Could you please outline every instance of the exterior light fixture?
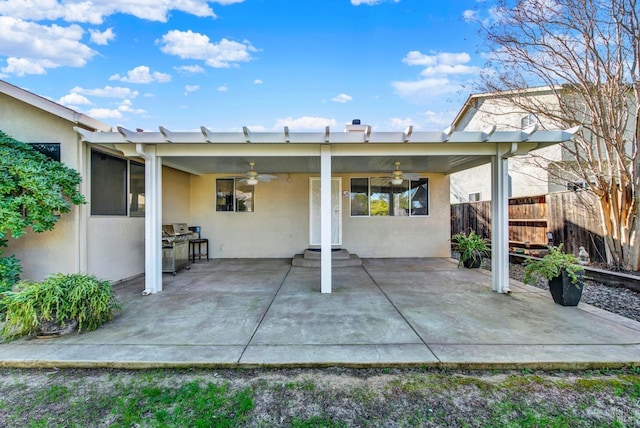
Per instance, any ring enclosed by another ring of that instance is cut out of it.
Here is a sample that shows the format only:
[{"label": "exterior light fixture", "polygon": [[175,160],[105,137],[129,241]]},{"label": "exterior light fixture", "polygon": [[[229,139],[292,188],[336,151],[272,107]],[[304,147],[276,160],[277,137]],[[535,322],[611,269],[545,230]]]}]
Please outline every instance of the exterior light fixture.
[{"label": "exterior light fixture", "polygon": [[395,177],[390,179],[391,184],[396,185],[401,185],[403,182],[403,178],[401,177]]}]

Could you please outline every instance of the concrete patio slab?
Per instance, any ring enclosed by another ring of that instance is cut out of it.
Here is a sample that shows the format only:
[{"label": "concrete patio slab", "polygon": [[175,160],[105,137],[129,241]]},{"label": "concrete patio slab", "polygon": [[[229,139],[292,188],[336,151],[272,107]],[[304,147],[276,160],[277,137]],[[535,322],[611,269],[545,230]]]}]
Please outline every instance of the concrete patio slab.
[{"label": "concrete patio slab", "polygon": [[291,259],[226,259],[192,264],[190,269],[163,276],[163,292],[143,297],[144,279],[138,278],[114,286],[124,306],[112,322],[93,332],[48,339],[25,338],[0,344],[0,367],[111,367],[134,368],[154,367],[359,366],[385,366],[418,365],[432,367],[497,368],[561,368],[610,367],[640,364],[640,323],[584,304],[569,309],[554,304],[547,292],[512,280],[510,294],[497,294],[491,290],[491,276],[486,271],[457,268],[457,262],[450,259],[406,259],[363,259],[363,266],[338,268],[333,271],[333,293],[321,295],[319,268],[291,267]]}]

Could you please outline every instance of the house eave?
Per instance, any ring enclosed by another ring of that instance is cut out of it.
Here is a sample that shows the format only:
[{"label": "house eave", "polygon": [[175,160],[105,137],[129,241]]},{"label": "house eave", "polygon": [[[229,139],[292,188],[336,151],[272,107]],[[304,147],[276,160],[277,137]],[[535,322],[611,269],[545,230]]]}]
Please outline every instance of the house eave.
[{"label": "house eave", "polygon": [[112,126],[50,100],[30,92],[4,81],[0,80],[0,92],[34,107],[75,124],[77,126],[90,131],[95,131],[108,132],[112,130]]}]

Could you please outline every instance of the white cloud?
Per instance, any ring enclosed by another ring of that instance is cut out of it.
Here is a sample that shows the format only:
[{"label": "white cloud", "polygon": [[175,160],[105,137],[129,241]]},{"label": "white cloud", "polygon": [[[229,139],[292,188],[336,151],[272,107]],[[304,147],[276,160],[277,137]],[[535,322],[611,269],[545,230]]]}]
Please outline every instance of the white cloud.
[{"label": "white cloud", "polygon": [[[33,21],[46,20],[56,20],[61,19],[68,22],[90,23],[97,25],[103,23],[105,17],[118,13],[132,15],[138,18],[153,21],[166,22],[168,16],[172,10],[184,12],[195,16],[216,18],[215,14],[209,5],[207,0],[138,0],[134,2],[127,0],[68,0],[64,1],[50,0],[8,0],[0,2],[0,14]],[[215,2],[223,5],[241,2],[241,0],[222,0]]]},{"label": "white cloud", "polygon": [[212,43],[207,35],[195,33],[190,30],[186,31],[172,30],[163,35],[157,42],[161,47],[161,51],[167,54],[177,56],[183,59],[200,60],[204,61],[206,65],[216,68],[227,68],[239,62],[246,62],[252,60],[250,52],[258,51],[248,41],[238,42],[229,40],[225,38],[221,39],[219,43]]},{"label": "white cloud", "polygon": [[468,66],[463,64],[451,65],[441,64],[432,67],[428,67],[423,70],[420,74],[421,76],[430,77],[428,76],[451,75],[476,74],[480,73],[481,68],[474,66]]},{"label": "white cloud", "polygon": [[186,66],[182,66],[174,67],[175,70],[184,75],[191,75],[205,73],[205,69],[198,65],[184,65]]},{"label": "white cloud", "polygon": [[340,103],[346,103],[352,100],[353,100],[353,98],[346,94],[342,93],[332,98],[332,101]]},{"label": "white cloud", "polygon": [[118,74],[112,75],[108,80],[116,80],[129,83],[146,84],[155,82],[164,83],[171,81],[171,75],[159,72],[151,72],[149,66],[139,66],[127,72],[127,76],[121,76]]},{"label": "white cloud", "polygon": [[94,43],[100,45],[107,45],[110,41],[115,39],[115,34],[112,28],[108,28],[108,29],[102,32],[92,29],[89,30],[90,35],[90,40]]},{"label": "white cloud", "polygon": [[142,109],[136,109],[132,108],[132,103],[130,100],[126,99],[122,101],[122,102],[118,107],[118,111],[138,114],[142,114],[146,113],[146,111]]},{"label": "white cloud", "polygon": [[302,130],[318,130],[323,129],[327,126],[336,126],[336,120],[327,118],[307,116],[303,116],[295,119],[291,117],[276,120],[275,129],[281,129],[285,126],[287,126],[291,129]]},{"label": "white cloud", "polygon": [[185,85],[185,91],[188,92],[194,92],[199,90],[200,88],[200,86],[198,85]]},{"label": "white cloud", "polygon": [[409,126],[413,126],[414,129],[418,129],[432,131],[436,131],[443,130],[450,126],[457,113],[456,111],[446,111],[442,112],[427,111],[415,115],[415,117],[401,118],[390,118],[390,129],[404,130]]},{"label": "white cloud", "polygon": [[14,74],[19,76],[23,76],[26,74],[46,74],[46,68],[54,68],[53,66],[47,67],[47,62],[43,61],[32,61],[27,59],[10,57],[11,58],[7,58],[7,66],[2,68],[1,71],[10,74]]},{"label": "white cloud", "polygon": [[92,104],[89,99],[82,95],[78,93],[70,93],[60,98],[58,102],[63,105],[67,106],[74,105],[90,105]]},{"label": "white cloud", "polygon": [[259,85],[263,84],[263,81],[260,79],[255,79],[253,83],[257,85]]},{"label": "white cloud", "polygon": [[397,94],[403,97],[421,101],[441,95],[458,91],[465,83],[463,76],[476,75],[482,71],[480,67],[468,65],[471,60],[470,54],[463,52],[454,53],[442,52],[428,55],[418,51],[411,51],[401,60],[408,65],[423,67],[418,80],[408,81],[395,81],[391,83]]},{"label": "white cloud", "polygon": [[119,119],[123,117],[123,113],[138,114],[145,114],[146,110],[133,108],[132,99],[137,97],[139,93],[128,88],[105,86],[104,88],[88,89],[80,87],[75,87],[70,90],[68,94],[60,98],[59,102],[64,105],[70,106],[83,105],[91,105],[95,104],[87,97],[112,98],[117,100],[117,108],[111,108],[97,107],[90,109],[86,112],[89,116],[101,119]]},{"label": "white cloud", "polygon": [[217,88],[217,91],[222,92],[226,92],[228,91],[228,87],[224,85],[222,85]]},{"label": "white cloud", "polygon": [[119,119],[123,117],[121,112],[116,109],[99,108],[95,108],[88,111],[87,110],[87,114],[91,117],[98,119]]},{"label": "white cloud", "polygon": [[413,125],[415,121],[411,118],[391,118],[390,121],[390,129],[404,130],[408,127]]},{"label": "white cloud", "polygon": [[113,98],[130,99],[135,98],[139,95],[138,91],[132,91],[130,88],[105,86],[104,88],[87,89],[80,87],[75,87],[71,89],[70,93],[82,94],[83,95],[93,96],[105,98]]},{"label": "white cloud", "polygon": [[[371,6],[379,4],[385,1],[386,0],[351,0],[351,4],[355,6],[358,6],[362,4]],[[390,0],[394,3],[398,3],[401,1],[399,0]]]},{"label": "white cloud", "polygon": [[397,93],[401,96],[406,97],[429,98],[447,93],[454,92],[459,89],[459,86],[444,77],[440,78],[430,78],[414,81],[400,81],[392,82],[392,85]]},{"label": "white cloud", "polygon": [[471,22],[477,20],[478,14],[478,12],[474,10],[465,10],[463,13],[463,19],[467,22]]},{"label": "white cloud", "polygon": [[63,66],[81,67],[97,53],[81,42],[84,30],[79,25],[72,25],[65,27],[54,25],[46,26],[6,16],[0,16],[0,51],[7,56],[7,66],[1,70],[6,73],[21,75],[28,74],[45,74],[47,69]]},{"label": "white cloud", "polygon": [[411,66],[415,65],[424,66],[449,65],[448,66],[468,63],[471,59],[470,55],[464,52],[460,53],[446,53],[446,52],[429,55],[424,54],[419,51],[411,51],[401,60]]}]

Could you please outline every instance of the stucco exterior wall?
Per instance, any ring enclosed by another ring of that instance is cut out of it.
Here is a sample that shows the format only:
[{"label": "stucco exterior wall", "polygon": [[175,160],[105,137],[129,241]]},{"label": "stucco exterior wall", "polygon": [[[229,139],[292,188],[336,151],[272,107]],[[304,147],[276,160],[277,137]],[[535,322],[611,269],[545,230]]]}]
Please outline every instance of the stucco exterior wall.
[{"label": "stucco exterior wall", "polygon": [[10,239],[5,255],[14,255],[20,260],[23,270],[21,279],[40,280],[52,273],[69,273],[86,272],[107,280],[116,281],[144,273],[144,218],[90,216],[90,146],[81,142],[73,129],[74,123],[6,95],[0,93],[0,129],[14,138],[27,143],[44,142],[61,144],[61,161],[67,166],[75,169],[84,177],[79,189],[87,201],[87,205],[73,207],[71,212],[63,214],[52,231],[37,234],[30,231],[18,240]]},{"label": "stucco exterior wall", "polygon": [[215,205],[216,178],[224,178],[224,176],[209,175],[191,176],[191,218],[190,225],[200,225],[202,229],[202,237],[210,239],[210,256],[216,258],[231,258],[290,257],[307,247],[308,237],[309,209],[308,195],[309,191],[307,175],[291,174],[289,182],[286,176],[280,176],[268,183],[260,183],[256,186],[254,198],[255,212],[217,212]]},{"label": "stucco exterior wall", "polygon": [[[429,178],[430,191],[430,215],[410,217],[405,216],[391,217],[350,217],[349,198],[343,198],[343,237],[344,247],[361,257],[380,258],[407,257],[450,257],[450,214],[449,191],[449,176],[442,174],[424,174],[423,176]],[[342,187],[348,189],[350,177],[344,177]]]},{"label": "stucco exterior wall", "polygon": [[190,201],[191,197],[190,190],[190,174],[167,167],[163,167],[162,176],[162,219],[163,224],[182,222],[190,222]]},{"label": "stucco exterior wall", "polygon": [[[216,258],[243,258],[280,257],[289,258],[309,247],[309,175],[302,174],[280,175],[269,183],[260,183],[256,186],[255,201],[255,212],[215,212],[215,179],[224,177],[213,175],[191,176],[191,225],[202,225],[202,237],[210,239],[210,256]],[[425,174],[430,180],[430,217],[350,217],[349,197],[342,197],[342,215],[343,247],[363,257],[445,257],[449,255],[450,220],[449,215],[449,177],[441,174]],[[342,191],[348,191],[351,175],[333,175],[342,178]]]},{"label": "stucco exterior wall", "polygon": [[88,220],[88,228],[87,241],[88,273],[95,275],[100,278],[112,281],[117,281],[129,278],[144,273],[145,262],[144,237],[144,217],[91,216]]},{"label": "stucco exterior wall", "polygon": [[[36,234],[30,231],[24,236],[17,240],[10,239],[5,255],[15,255],[21,262],[23,270],[22,279],[40,280],[49,274],[57,272],[69,273],[78,271],[80,264],[80,256],[77,245],[80,231],[78,225],[80,208],[74,207],[71,212],[63,215],[53,231]],[[8,96],[0,94],[0,129],[8,135],[16,139],[28,143],[61,143],[61,161],[71,168],[78,169],[79,156],[78,151],[78,138],[70,122]]]}]

